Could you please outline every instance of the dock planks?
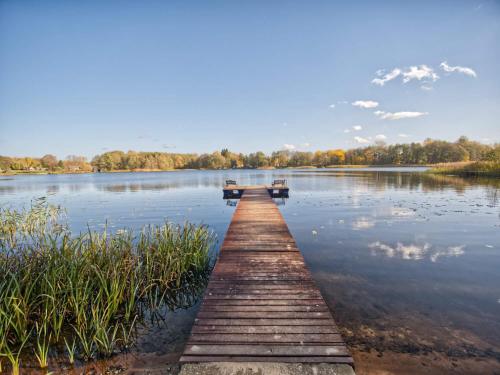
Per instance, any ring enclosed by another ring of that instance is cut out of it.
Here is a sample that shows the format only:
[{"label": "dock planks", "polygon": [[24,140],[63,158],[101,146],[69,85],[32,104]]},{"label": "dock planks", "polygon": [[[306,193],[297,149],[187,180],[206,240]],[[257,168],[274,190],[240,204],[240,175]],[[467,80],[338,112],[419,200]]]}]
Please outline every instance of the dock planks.
[{"label": "dock planks", "polygon": [[218,260],[212,274],[190,336],[180,361],[185,362],[249,362],[347,363],[353,365],[353,360],[337,328],[329,309],[315,284],[300,252],[278,208],[270,197],[266,187],[245,189],[236,209],[222,245]]}]

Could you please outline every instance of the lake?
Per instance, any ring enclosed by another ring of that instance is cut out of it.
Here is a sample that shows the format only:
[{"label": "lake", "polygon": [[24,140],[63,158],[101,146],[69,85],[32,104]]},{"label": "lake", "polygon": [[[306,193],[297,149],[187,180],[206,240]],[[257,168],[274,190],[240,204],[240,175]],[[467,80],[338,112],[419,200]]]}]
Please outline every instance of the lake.
[{"label": "lake", "polygon": [[[114,173],[67,175],[26,175],[0,178],[0,205],[15,207],[28,206],[32,199],[43,196],[51,203],[65,207],[68,222],[75,232],[91,229],[138,229],[147,224],[160,224],[166,220],[181,223],[186,220],[207,225],[217,234],[220,246],[237,201],[222,200],[222,185],[227,178],[236,180],[240,184],[268,184],[274,179],[288,179],[290,199],[275,199],[354,356],[358,374],[407,373],[437,374],[446,373],[500,373],[500,179],[471,180],[422,174],[423,168],[369,168],[362,169],[184,171],[149,173]],[[176,362],[190,330],[198,305],[176,310],[162,324],[143,328],[136,348],[128,355],[117,356],[111,362],[128,368],[159,367]]]}]

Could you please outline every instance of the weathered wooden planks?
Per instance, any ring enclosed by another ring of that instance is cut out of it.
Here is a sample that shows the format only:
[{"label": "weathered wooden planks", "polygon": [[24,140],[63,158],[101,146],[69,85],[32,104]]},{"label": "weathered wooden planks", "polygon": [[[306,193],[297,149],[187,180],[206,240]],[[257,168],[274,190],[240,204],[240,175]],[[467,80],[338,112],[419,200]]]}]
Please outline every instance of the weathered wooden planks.
[{"label": "weathered wooden planks", "polygon": [[279,210],[270,197],[267,188],[246,187],[235,212],[221,248],[218,260],[212,274],[189,339],[180,362],[242,361],[261,361],[317,363],[321,362],[354,364],[349,352],[344,343],[327,306],[313,280]]}]

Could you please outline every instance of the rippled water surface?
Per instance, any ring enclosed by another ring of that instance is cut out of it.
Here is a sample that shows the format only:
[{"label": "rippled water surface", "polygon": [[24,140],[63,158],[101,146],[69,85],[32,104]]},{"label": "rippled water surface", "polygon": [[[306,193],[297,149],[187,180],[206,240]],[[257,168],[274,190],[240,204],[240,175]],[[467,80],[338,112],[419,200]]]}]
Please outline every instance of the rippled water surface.
[{"label": "rippled water surface", "polygon": [[[395,364],[386,364],[391,355],[414,356],[420,360],[409,372],[429,373],[433,368],[451,373],[494,373],[500,364],[500,255],[499,180],[467,180],[451,177],[438,177],[420,173],[418,169],[370,169],[347,170],[223,171],[188,171],[157,173],[126,173],[73,175],[17,176],[0,179],[0,204],[16,207],[29,205],[31,199],[45,195],[51,203],[66,207],[68,220],[74,231],[107,227],[111,230],[140,227],[151,223],[192,221],[209,225],[221,241],[235,209],[232,201],[223,201],[221,187],[226,178],[236,179],[240,184],[266,184],[277,178],[286,178],[290,187],[290,199],[276,200],[315,278],[356,358],[361,373],[365,371],[360,362],[370,363],[371,368],[394,368]],[[188,334],[197,309],[197,304],[189,309],[175,311],[161,328],[147,330],[140,340],[135,352],[160,356],[166,361],[175,361]],[[430,364],[420,364],[422,357]]]}]

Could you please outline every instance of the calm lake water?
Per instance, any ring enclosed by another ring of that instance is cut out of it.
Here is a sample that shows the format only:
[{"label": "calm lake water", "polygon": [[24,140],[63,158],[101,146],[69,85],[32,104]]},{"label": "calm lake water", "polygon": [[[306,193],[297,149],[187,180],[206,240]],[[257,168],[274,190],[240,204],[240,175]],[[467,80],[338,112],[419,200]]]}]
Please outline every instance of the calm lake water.
[{"label": "calm lake water", "polygon": [[[226,177],[244,184],[266,184],[277,178],[286,178],[290,187],[290,199],[276,200],[346,340],[355,353],[376,352],[381,360],[384,353],[405,353],[415,355],[437,355],[455,361],[472,358],[491,361],[500,365],[500,249],[499,180],[470,181],[446,176],[440,177],[421,174],[419,169],[369,169],[296,170],[186,171],[158,173],[129,173],[3,177],[0,181],[0,206],[27,207],[32,199],[46,195],[49,202],[66,207],[69,224],[76,231],[106,227],[110,230],[137,229],[146,224],[168,221],[204,223],[214,230],[221,242],[235,208],[232,201],[223,201],[221,188]],[[198,305],[175,311],[163,326],[145,328],[135,352],[175,362],[188,334]]]}]

